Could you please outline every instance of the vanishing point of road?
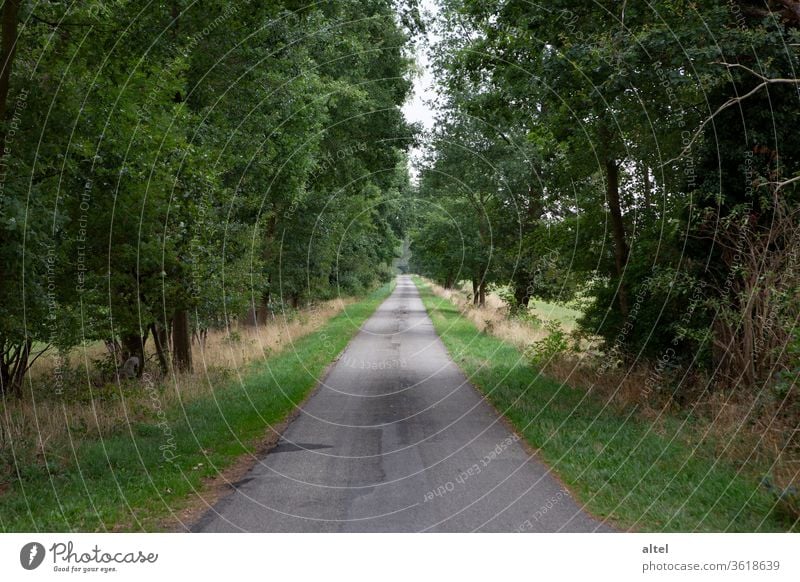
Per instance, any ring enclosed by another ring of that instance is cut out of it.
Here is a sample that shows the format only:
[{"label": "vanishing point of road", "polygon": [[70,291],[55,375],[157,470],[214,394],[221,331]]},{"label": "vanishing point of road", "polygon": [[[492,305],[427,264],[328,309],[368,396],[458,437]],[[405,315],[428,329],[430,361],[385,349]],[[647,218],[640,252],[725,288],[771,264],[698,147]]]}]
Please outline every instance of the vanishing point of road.
[{"label": "vanishing point of road", "polygon": [[402,275],[394,292],[365,323],[272,450],[222,499],[193,526],[195,532],[453,532],[486,531],[576,532],[609,531],[609,527],[587,515],[535,455],[531,455],[450,358],[426,312],[414,283]]}]

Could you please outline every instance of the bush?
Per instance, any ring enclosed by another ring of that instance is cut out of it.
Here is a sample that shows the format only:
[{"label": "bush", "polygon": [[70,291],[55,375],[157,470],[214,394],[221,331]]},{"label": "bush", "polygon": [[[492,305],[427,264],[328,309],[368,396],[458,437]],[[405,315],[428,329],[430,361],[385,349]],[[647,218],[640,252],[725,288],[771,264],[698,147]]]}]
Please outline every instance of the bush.
[{"label": "bush", "polygon": [[545,367],[552,359],[565,354],[570,351],[570,345],[568,335],[563,329],[560,322],[553,320],[545,322],[544,328],[549,332],[548,336],[535,342],[526,350],[525,354],[528,360],[533,366],[541,368]]},{"label": "bush", "polygon": [[100,384],[114,381],[117,375],[118,365],[116,358],[111,354],[106,354],[102,357],[92,361],[93,368],[96,375],[96,384]]}]

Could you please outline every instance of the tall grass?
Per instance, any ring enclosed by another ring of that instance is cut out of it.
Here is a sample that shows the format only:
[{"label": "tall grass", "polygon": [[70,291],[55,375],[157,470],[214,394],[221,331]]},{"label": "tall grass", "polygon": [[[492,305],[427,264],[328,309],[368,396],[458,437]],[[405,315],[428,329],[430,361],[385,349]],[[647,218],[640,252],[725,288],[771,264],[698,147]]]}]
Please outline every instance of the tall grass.
[{"label": "tall grass", "polygon": [[498,295],[494,293],[487,294],[485,307],[480,308],[472,304],[470,293],[462,286],[446,289],[430,281],[425,280],[436,295],[450,302],[458,308],[459,312],[473,323],[478,330],[491,334],[521,349],[525,349],[530,344],[547,336],[547,332],[540,326],[536,326],[527,321],[517,318],[508,318],[508,307]]},{"label": "tall grass", "polygon": [[[194,372],[173,374],[161,378],[151,340],[148,345],[146,375],[143,380],[121,380],[103,372],[98,364],[109,357],[103,342],[95,342],[71,351],[62,370],[68,382],[60,394],[56,393],[54,368],[59,364],[54,354],[45,355],[37,360],[31,370],[25,396],[22,400],[7,400],[0,404],[0,446],[17,442],[17,448],[35,448],[35,454],[44,456],[50,444],[76,438],[95,438],[114,430],[123,417],[135,422],[149,418],[151,411],[151,394],[154,387],[158,390],[161,407],[171,407],[211,394],[222,385],[228,385],[234,377],[248,373],[248,365],[279,353],[301,338],[319,329],[332,317],[354,302],[355,298],[342,298],[316,304],[312,307],[279,315],[256,327],[238,325],[229,329],[210,330],[204,342],[192,341]],[[0,485],[5,481],[0,472]]]}]

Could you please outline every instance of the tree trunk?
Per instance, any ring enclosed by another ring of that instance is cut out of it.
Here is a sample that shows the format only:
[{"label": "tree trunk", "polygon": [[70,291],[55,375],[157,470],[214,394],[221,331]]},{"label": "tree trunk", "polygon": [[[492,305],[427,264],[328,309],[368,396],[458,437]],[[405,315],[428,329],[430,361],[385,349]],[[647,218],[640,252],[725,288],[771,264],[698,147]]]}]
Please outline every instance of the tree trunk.
[{"label": "tree trunk", "polygon": [[[260,300],[253,313],[253,325],[264,325],[272,314],[270,309],[272,276],[270,272],[267,277],[266,288],[260,297]],[[265,236],[263,242],[262,255],[263,263],[265,267],[272,261],[271,252],[272,247],[275,238],[277,226],[277,219],[274,217],[269,220],[266,226]],[[299,302],[299,298],[292,298],[292,302]]]},{"label": "tree trunk", "polygon": [[169,370],[168,350],[167,341],[167,333],[166,329],[161,327],[158,323],[153,323],[150,327],[153,337],[160,369],[163,374],[167,374]]},{"label": "tree trunk", "polygon": [[[2,11],[2,38],[0,42],[0,84],[0,122],[5,121],[8,108],[8,96],[10,89],[10,81],[18,36],[18,14],[21,0],[4,0]],[[4,154],[5,144],[5,132],[0,135],[0,155]]]},{"label": "tree trunk", "polygon": [[13,342],[9,340],[4,340],[0,341],[0,349],[2,349],[2,353],[0,353],[0,395],[21,398],[24,378],[28,370],[28,363],[32,342],[28,339],[21,342]]},{"label": "tree trunk", "polygon": [[123,349],[119,342],[116,338],[108,338],[104,340],[106,349],[113,360],[115,367],[121,366],[125,361],[121,361],[123,356]]},{"label": "tree trunk", "polygon": [[259,304],[256,311],[256,322],[262,325],[266,324],[270,313],[269,309],[270,295],[268,290],[262,296]]},{"label": "tree trunk", "polygon": [[258,325],[258,308],[255,303],[251,303],[244,317],[243,323],[244,325],[254,327]]},{"label": "tree trunk", "polygon": [[129,358],[134,357],[138,358],[139,362],[137,373],[137,377],[141,377],[144,372],[145,354],[145,346],[149,333],[149,328],[147,328],[143,336],[136,334],[129,334],[122,336],[121,340],[123,348],[123,365]]},{"label": "tree trunk", "polygon": [[530,302],[530,296],[528,290],[528,286],[520,282],[514,287],[514,298],[515,304],[512,308],[512,311],[517,311],[523,313],[527,311],[529,300]]},{"label": "tree trunk", "polygon": [[616,273],[618,278],[618,298],[620,310],[623,317],[627,319],[629,312],[629,307],[627,289],[623,279],[624,272],[629,252],[622,215],[619,194],[619,168],[616,160],[610,159],[605,162],[606,183],[607,181],[606,195],[611,221],[611,226],[614,243],[614,253]]},{"label": "tree trunk", "polygon": [[22,343],[20,354],[13,374],[11,378],[11,390],[14,395],[21,398],[24,378],[28,370],[28,364],[32,343],[31,339],[27,339]]},{"label": "tree trunk", "polygon": [[192,343],[196,340],[199,346],[203,349],[205,348],[208,334],[208,330],[207,326],[202,328],[197,328],[193,331],[192,336]]},{"label": "tree trunk", "polygon": [[193,368],[191,338],[189,314],[188,310],[179,310],[174,313],[172,324],[172,337],[173,361],[176,371],[191,372]]},{"label": "tree trunk", "polygon": [[481,308],[485,307],[486,289],[487,284],[485,278],[480,281],[479,288],[479,299],[478,306]]},{"label": "tree trunk", "polygon": [[473,301],[473,305],[476,306],[478,305],[479,297],[479,286],[478,279],[474,278],[472,280],[472,285],[473,295],[472,299]]}]

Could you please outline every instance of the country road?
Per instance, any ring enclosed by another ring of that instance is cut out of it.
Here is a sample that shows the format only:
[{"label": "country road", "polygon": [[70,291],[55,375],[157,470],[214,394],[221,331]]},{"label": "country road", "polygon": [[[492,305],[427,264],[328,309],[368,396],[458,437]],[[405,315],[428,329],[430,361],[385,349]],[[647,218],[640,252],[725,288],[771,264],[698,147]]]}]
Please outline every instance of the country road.
[{"label": "country road", "polygon": [[411,278],[402,275],[394,292],[367,321],[283,435],[281,441],[222,499],[193,526],[193,531],[212,532],[453,532],[488,531],[575,532],[610,531],[609,527],[585,514],[542,463],[531,456],[454,364],[436,333]]}]

